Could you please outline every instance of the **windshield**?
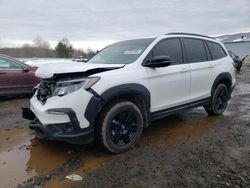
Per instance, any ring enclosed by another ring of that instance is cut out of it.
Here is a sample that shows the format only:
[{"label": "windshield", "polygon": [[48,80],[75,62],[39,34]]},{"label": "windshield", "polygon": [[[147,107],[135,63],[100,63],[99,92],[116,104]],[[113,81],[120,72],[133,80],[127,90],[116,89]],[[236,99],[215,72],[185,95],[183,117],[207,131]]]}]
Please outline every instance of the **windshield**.
[{"label": "windshield", "polygon": [[139,58],[139,57],[144,51],[151,43],[154,39],[155,38],[149,38],[145,39],[140,39],[125,41],[119,42],[111,45],[105,48],[88,61],[87,63],[91,63],[110,64],[128,64],[133,62]]}]

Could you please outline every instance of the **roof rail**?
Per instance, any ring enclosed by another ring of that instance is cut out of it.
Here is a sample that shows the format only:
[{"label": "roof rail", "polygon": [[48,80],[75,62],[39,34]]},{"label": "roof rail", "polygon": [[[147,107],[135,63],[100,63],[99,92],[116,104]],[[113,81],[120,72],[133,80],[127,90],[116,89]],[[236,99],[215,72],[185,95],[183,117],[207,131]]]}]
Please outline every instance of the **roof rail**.
[{"label": "roof rail", "polygon": [[174,32],[172,33],[168,33],[164,35],[184,35],[197,36],[208,38],[212,39],[216,39],[214,38],[209,36],[197,34],[191,33],[178,32]]}]

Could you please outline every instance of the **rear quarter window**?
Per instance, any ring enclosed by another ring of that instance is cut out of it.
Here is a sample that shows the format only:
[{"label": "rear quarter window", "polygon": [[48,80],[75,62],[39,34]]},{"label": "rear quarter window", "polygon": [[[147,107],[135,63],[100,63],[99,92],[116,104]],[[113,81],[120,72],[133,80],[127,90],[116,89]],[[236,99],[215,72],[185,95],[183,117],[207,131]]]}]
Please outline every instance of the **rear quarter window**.
[{"label": "rear quarter window", "polygon": [[227,56],[227,55],[223,48],[219,44],[214,42],[206,41],[208,47],[211,54],[213,60],[215,60],[223,58]]}]

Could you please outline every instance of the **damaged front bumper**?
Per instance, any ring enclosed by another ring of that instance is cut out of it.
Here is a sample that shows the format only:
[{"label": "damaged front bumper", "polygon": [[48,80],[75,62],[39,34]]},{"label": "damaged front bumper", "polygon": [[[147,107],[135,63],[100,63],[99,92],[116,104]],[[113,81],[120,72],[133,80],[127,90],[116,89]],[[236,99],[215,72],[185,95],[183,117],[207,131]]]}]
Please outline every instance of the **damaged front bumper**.
[{"label": "damaged front bumper", "polygon": [[27,119],[32,120],[31,124],[29,126],[30,129],[34,131],[37,136],[42,139],[49,140],[64,141],[69,143],[82,144],[86,144],[92,142],[94,139],[94,127],[90,126],[86,128],[81,128],[77,119],[76,114],[72,109],[68,108],[64,108],[52,109],[48,110],[48,112],[55,113],[62,113],[67,114],[70,120],[70,122],[66,123],[55,124],[43,125],[29,108],[22,108],[23,118]]}]

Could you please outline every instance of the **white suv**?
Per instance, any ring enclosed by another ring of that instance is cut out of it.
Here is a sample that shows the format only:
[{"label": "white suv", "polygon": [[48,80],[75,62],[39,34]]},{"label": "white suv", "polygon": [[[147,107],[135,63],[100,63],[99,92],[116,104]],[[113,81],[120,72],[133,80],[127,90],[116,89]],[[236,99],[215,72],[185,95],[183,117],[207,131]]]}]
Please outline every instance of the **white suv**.
[{"label": "white suv", "polygon": [[223,44],[213,38],[201,35],[184,33],[171,33],[155,38],[138,39],[119,42],[106,47],[86,63],[75,65],[69,63],[40,67],[36,72],[36,76],[44,79],[34,90],[34,96],[30,99],[30,108],[23,108],[23,116],[28,119],[33,120],[29,127],[36,132],[37,136],[43,139],[60,140],[72,143],[88,143],[94,140],[98,141],[108,150],[115,153],[126,151],[136,145],[142,133],[143,128],[148,127],[152,121],[181,110],[203,106],[208,113],[213,115],[222,114],[225,110],[235,83],[235,73],[233,62]]}]

